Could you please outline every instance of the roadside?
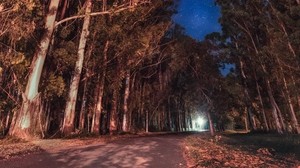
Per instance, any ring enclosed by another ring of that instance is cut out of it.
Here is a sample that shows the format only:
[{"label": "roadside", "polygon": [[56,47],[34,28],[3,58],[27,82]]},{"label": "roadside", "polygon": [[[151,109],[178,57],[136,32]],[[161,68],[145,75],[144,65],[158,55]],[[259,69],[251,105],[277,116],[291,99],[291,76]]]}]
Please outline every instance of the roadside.
[{"label": "roadside", "polygon": [[218,135],[213,138],[207,133],[200,134],[191,136],[185,139],[185,152],[188,163],[188,167],[192,168],[201,167],[213,168],[230,167],[235,167],[239,168],[241,167],[254,168],[261,167],[276,168],[280,167],[291,168],[300,166],[300,160],[297,151],[300,146],[300,139],[291,139],[287,137],[269,134],[226,134]]}]

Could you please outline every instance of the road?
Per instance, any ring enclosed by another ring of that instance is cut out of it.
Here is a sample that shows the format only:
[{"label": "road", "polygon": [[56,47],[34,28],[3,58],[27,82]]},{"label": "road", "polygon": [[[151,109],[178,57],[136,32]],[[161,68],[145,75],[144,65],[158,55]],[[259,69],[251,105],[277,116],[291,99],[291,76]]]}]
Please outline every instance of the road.
[{"label": "road", "polygon": [[68,149],[52,150],[34,154],[30,154],[22,157],[14,158],[4,161],[0,161],[0,167],[3,168],[182,168],[186,168],[186,163],[183,158],[182,141],[186,135],[182,134],[171,134],[167,135],[160,135],[122,139],[112,142],[104,144],[97,144],[74,147]]}]

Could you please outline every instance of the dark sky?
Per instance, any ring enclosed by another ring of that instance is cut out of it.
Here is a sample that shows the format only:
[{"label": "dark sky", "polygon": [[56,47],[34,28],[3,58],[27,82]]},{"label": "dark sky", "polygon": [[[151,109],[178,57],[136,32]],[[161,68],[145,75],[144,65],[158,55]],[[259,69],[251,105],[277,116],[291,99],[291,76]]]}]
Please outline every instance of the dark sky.
[{"label": "dark sky", "polygon": [[[186,34],[198,40],[203,40],[205,36],[206,35],[213,32],[219,32],[221,31],[221,27],[219,23],[218,24],[218,20],[220,16],[220,11],[219,7],[214,5],[214,0],[180,0],[178,11],[178,14],[177,14],[173,17],[174,21],[184,27],[186,31]],[[225,64],[223,68],[220,68],[220,71],[223,76],[225,76],[229,73],[231,68],[235,68],[236,67],[232,64]]]},{"label": "dark sky", "polygon": [[186,33],[196,39],[201,40],[205,37],[205,35],[210,33],[213,32],[220,31],[221,29],[220,25],[218,23],[218,19],[220,15],[220,11],[218,7],[214,5],[214,0],[180,0],[180,2],[178,10],[178,14],[175,15],[173,19],[177,23],[184,27],[186,31]]}]

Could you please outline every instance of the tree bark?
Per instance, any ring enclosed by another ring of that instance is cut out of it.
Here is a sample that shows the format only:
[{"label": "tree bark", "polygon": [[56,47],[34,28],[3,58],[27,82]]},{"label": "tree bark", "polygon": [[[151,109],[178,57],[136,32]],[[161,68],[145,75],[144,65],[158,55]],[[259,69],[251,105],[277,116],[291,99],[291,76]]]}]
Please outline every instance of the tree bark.
[{"label": "tree bark", "polygon": [[88,79],[89,78],[85,78],[84,82],[83,91],[82,100],[80,112],[79,125],[79,129],[80,131],[84,131],[84,127],[86,115],[86,110],[87,94],[86,96]]},{"label": "tree bark", "polygon": [[274,120],[276,127],[277,132],[281,134],[283,133],[282,126],[279,119],[276,106],[277,106],[277,104],[274,98],[271,87],[270,82],[269,80],[266,81],[267,89],[267,90],[269,97],[272,108],[272,112],[274,119]]},{"label": "tree bark", "polygon": [[113,92],[112,104],[112,108],[110,114],[110,119],[109,130],[111,135],[116,134],[118,130],[117,124],[118,120],[117,109],[118,103],[118,99],[119,93],[118,95],[119,90],[117,89],[116,88]]},{"label": "tree bark", "polygon": [[248,91],[248,87],[246,81],[247,78],[245,73],[244,70],[244,64],[241,58],[239,58],[240,68],[242,79],[242,83],[244,87],[244,91],[246,104],[248,107],[247,106],[249,121],[250,121],[250,125],[254,131],[255,130],[257,129],[256,126],[254,117],[252,111],[253,107],[252,109],[251,99]]},{"label": "tree bark", "polygon": [[149,131],[149,112],[150,111],[146,110],[146,114],[144,115],[146,115],[145,126],[145,132],[148,133]]},{"label": "tree bark", "polygon": [[129,121],[128,106],[128,102],[130,91],[130,72],[126,72],[125,85],[124,101],[123,106],[123,130],[124,132],[128,132],[129,130]]},{"label": "tree bark", "polygon": [[62,133],[66,135],[68,135],[72,132],[74,131],[75,108],[77,99],[77,96],[80,79],[81,74],[82,70],[85,51],[85,50],[87,39],[89,32],[88,27],[89,29],[90,19],[90,15],[92,7],[92,0],[87,0],[87,4],[85,12],[85,16],[82,30],[78,49],[78,57],[76,62],[74,74],[71,81],[68,99],[66,105],[64,120],[62,129]]},{"label": "tree bark", "polygon": [[256,89],[258,94],[259,100],[260,102],[262,115],[266,131],[269,131],[269,127],[266,116],[263,102],[261,94],[260,89],[257,78],[256,72],[254,73],[255,75]]},{"label": "tree bark", "polygon": [[56,19],[59,2],[59,0],[51,0],[49,7],[49,10],[46,16],[45,21],[45,31],[42,37],[35,55],[32,61],[31,65],[31,69],[26,87],[25,93],[23,94],[23,98],[22,102],[21,109],[14,114],[12,126],[9,132],[10,135],[15,136],[21,138],[26,138],[31,139],[29,138],[39,137],[39,138],[43,136],[43,130],[40,129],[41,120],[42,114],[42,105],[40,97],[38,93],[38,89],[42,71],[51,39],[55,26],[55,19]]},{"label": "tree bark", "polygon": [[290,95],[289,89],[287,83],[287,81],[284,75],[283,70],[283,69],[280,62],[278,57],[276,55],[277,62],[279,65],[279,66],[281,73],[282,78],[284,86],[284,94],[288,104],[290,115],[292,123],[292,126],[294,130],[297,134],[300,134],[300,127],[299,127],[297,118],[295,113],[294,106],[292,102],[292,99]]},{"label": "tree bark", "polygon": [[102,103],[104,91],[105,80],[106,76],[107,62],[107,58],[108,54],[107,52],[109,48],[110,41],[108,39],[105,44],[105,45],[103,53],[103,69],[101,79],[99,83],[99,89],[97,99],[96,107],[95,112],[93,116],[92,125],[92,133],[97,134],[99,134],[100,130],[100,124],[102,108]]},{"label": "tree bark", "polygon": [[215,134],[213,122],[211,117],[210,112],[206,112],[208,117],[209,122],[210,132],[211,136],[214,136]]}]

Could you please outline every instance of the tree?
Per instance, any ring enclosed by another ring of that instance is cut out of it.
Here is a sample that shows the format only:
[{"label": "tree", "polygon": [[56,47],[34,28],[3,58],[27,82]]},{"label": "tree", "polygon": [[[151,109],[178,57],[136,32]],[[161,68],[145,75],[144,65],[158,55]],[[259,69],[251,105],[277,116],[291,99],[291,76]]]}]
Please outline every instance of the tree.
[{"label": "tree", "polygon": [[23,100],[22,101],[21,109],[14,114],[13,124],[9,134],[15,136],[22,138],[42,137],[43,131],[40,126],[42,123],[43,118],[42,107],[40,96],[38,93],[38,89],[41,75],[43,67],[52,36],[55,27],[55,23],[59,2],[59,0],[51,0],[50,2],[48,11],[45,17],[44,32],[37,49],[31,65],[31,69],[26,87],[25,93],[22,96]]},{"label": "tree", "polygon": [[62,130],[63,134],[67,135],[71,135],[69,134],[74,131],[75,108],[76,103],[79,84],[83,65],[84,57],[85,53],[86,43],[89,33],[90,18],[90,14],[92,9],[92,0],[87,0],[86,3],[85,15],[86,15],[84,19],[82,30],[79,43],[77,59],[74,73],[71,82],[69,92],[69,96],[67,100],[64,119]]}]

